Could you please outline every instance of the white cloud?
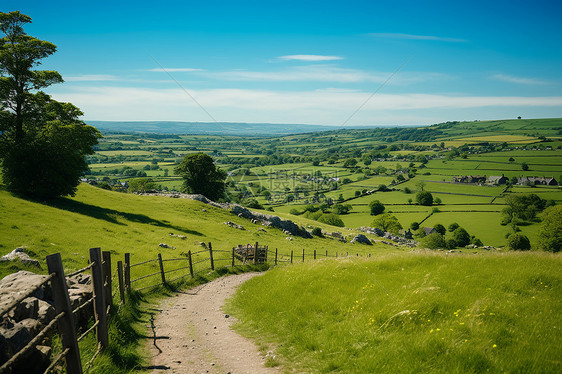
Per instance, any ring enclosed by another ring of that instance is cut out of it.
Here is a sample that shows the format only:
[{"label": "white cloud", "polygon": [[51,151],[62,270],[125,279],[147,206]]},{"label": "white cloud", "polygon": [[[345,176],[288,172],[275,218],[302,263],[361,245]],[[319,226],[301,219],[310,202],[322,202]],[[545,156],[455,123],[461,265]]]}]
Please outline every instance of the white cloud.
[{"label": "white cloud", "polygon": [[[311,65],[309,66],[301,66],[279,71],[247,71],[243,70],[220,72],[211,72],[205,73],[205,76],[216,79],[232,81],[259,81],[282,82],[327,82],[350,83],[384,83],[392,73],[386,72],[369,72],[361,70],[340,68],[327,65]],[[401,73],[393,77],[390,83],[401,85],[447,77],[443,74],[438,73],[416,72],[409,72],[407,73]]]},{"label": "white cloud", "polygon": [[[285,91],[233,89],[190,90],[191,95],[218,121],[226,121],[284,123],[305,123],[339,125],[369,97],[371,93],[362,91],[332,89],[304,91]],[[121,87],[82,87],[52,95],[58,100],[69,101],[81,108],[85,112],[85,118],[103,120],[159,120],[212,121],[191,98],[180,89],[160,89]],[[427,114],[427,110],[433,110],[437,113],[446,110],[460,110],[474,107],[479,113],[486,108],[524,108],[562,107],[562,97],[478,96],[464,96],[413,94],[376,94],[354,117],[354,123],[377,123],[382,114],[405,117],[415,117],[415,113]]]},{"label": "white cloud", "polygon": [[115,76],[111,75],[80,75],[78,76],[67,76],[63,77],[65,81],[69,82],[88,81],[112,81],[119,80],[119,78]]},{"label": "white cloud", "polygon": [[366,35],[383,38],[397,39],[416,40],[438,41],[447,42],[453,42],[458,43],[467,42],[467,40],[458,38],[443,37],[435,36],[419,35],[399,33],[370,33]]},{"label": "white cloud", "polygon": [[278,57],[279,60],[288,61],[294,60],[301,61],[316,62],[323,61],[327,61],[342,60],[343,58],[344,57],[337,56],[315,55],[285,55],[287,56],[282,56]]},{"label": "white cloud", "polygon": [[550,84],[550,82],[543,80],[535,78],[532,78],[518,77],[502,74],[496,74],[490,77],[493,79],[510,83],[529,85],[546,85]]},{"label": "white cloud", "polygon": [[146,69],[142,71],[157,72],[195,72],[204,71],[204,69],[190,68],[154,68],[150,69]]}]

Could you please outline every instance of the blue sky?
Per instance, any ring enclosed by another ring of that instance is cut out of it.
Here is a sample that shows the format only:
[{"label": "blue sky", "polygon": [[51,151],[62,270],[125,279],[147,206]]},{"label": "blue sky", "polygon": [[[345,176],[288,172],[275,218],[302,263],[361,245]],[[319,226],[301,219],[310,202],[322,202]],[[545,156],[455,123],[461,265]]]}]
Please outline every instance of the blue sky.
[{"label": "blue sky", "polygon": [[66,82],[46,89],[57,99],[71,102],[81,108],[86,120],[148,120],[295,123],[334,125],[398,125],[429,124],[451,120],[562,117],[562,1],[304,1],[163,1],[79,2],[13,1],[3,1],[2,11],[20,10],[34,19],[26,29],[29,34],[58,45],[58,52],[44,61],[42,68],[59,70]]}]

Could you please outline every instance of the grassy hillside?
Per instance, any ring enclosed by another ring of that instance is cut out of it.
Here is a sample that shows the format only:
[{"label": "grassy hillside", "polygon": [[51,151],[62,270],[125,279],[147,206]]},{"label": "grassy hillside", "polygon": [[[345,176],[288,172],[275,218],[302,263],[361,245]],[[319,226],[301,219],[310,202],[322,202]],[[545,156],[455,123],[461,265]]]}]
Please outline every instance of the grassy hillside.
[{"label": "grassy hillside", "polygon": [[319,373],[358,373],[391,372],[395,373],[498,372],[554,373],[562,370],[558,352],[562,341],[559,313],[562,303],[562,278],[560,272],[562,256],[542,253],[521,253],[449,255],[435,252],[393,253],[362,260],[352,259],[330,260],[273,269],[264,276],[244,283],[227,309],[240,319],[239,330],[258,341],[265,349],[274,351],[275,358],[270,358],[268,365],[283,364],[288,371]]},{"label": "grassy hillside", "polygon": [[[160,251],[164,258],[180,257],[189,251],[198,251],[202,249],[201,242],[212,242],[214,250],[229,250],[238,244],[259,242],[273,249],[278,248],[280,253],[289,255],[291,250],[302,253],[304,247],[309,254],[315,249],[320,253],[351,252],[364,254],[383,250],[389,246],[381,245],[370,247],[339,242],[329,239],[304,239],[295,237],[290,241],[279,229],[267,228],[264,232],[262,226],[231,214],[227,211],[192,200],[152,196],[143,196],[107,191],[82,183],[75,197],[59,199],[48,204],[31,201],[15,197],[5,191],[0,191],[0,254],[5,254],[18,247],[24,247],[43,263],[46,255],[57,252],[61,253],[65,267],[69,270],[75,270],[87,265],[89,247],[100,247],[122,260],[125,252],[132,253],[132,264],[154,258]],[[2,275],[15,271],[18,266],[2,264]],[[244,226],[246,230],[237,230],[222,223],[231,221]],[[177,248],[159,248],[161,242]],[[316,226],[329,227],[312,221]],[[300,224],[307,224],[307,220],[301,219]],[[228,254],[217,254],[217,259]],[[184,240],[176,235],[186,236]]]}]

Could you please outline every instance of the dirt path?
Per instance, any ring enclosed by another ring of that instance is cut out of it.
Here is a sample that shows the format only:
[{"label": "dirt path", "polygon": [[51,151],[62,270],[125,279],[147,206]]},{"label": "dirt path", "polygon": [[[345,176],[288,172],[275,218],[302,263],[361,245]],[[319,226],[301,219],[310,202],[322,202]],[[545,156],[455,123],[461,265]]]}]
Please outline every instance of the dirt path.
[{"label": "dirt path", "polygon": [[278,373],[278,369],[264,367],[265,359],[252,342],[234,332],[231,327],[236,318],[226,316],[221,308],[227,298],[233,295],[237,287],[252,277],[260,275],[260,273],[245,273],[220,278],[187,291],[181,292],[163,302],[159,308],[162,312],[155,316],[154,323],[157,347],[153,345],[154,339],[150,339],[151,368],[153,374],[172,373],[233,373]]}]

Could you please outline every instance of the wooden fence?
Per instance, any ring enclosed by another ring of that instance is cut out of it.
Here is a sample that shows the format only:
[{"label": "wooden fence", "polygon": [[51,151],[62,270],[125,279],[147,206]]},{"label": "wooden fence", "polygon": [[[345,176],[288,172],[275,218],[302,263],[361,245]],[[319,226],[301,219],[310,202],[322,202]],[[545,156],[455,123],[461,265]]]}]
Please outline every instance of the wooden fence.
[{"label": "wooden fence", "polygon": [[[168,284],[186,277],[193,278],[199,274],[215,270],[217,263],[227,263],[218,267],[232,267],[248,263],[264,263],[270,261],[275,265],[297,261],[304,262],[306,258],[312,259],[333,257],[337,259],[338,253],[329,256],[328,251],[321,254],[315,250],[311,253],[305,253],[304,249],[296,255],[293,250],[288,254],[280,254],[276,248],[274,252],[266,246],[260,246],[256,241],[255,245],[239,245],[231,250],[214,250],[209,242],[207,248],[193,252],[189,251],[185,257],[164,259],[160,253],[153,259],[137,263],[131,264],[131,253],[125,253],[123,261],[117,261],[117,272],[112,278],[111,271],[111,252],[102,252],[99,247],[90,249],[90,264],[84,268],[65,276],[60,253],[50,255],[46,258],[49,275],[39,284],[24,292],[12,302],[0,311],[0,317],[7,313],[49,281],[53,294],[56,317],[35,336],[26,346],[16,353],[0,367],[0,374],[9,373],[17,362],[22,359],[50,332],[57,326],[62,342],[63,351],[54,358],[44,374],[51,372],[56,365],[63,360],[68,374],[80,374],[89,369],[97,356],[107,347],[109,342],[108,319],[114,296],[119,292],[121,303],[125,302],[126,294],[133,290],[133,285],[142,284],[134,291],[141,291]],[[87,271],[91,270],[93,296],[72,310],[67,285],[67,278]],[[99,348],[83,367],[78,343],[86,336],[95,331]],[[76,329],[75,316],[77,312],[91,304],[94,306],[94,324],[79,336]],[[132,270],[141,266],[157,266],[158,271],[147,274],[131,279]],[[114,277],[118,278],[117,286],[113,286]],[[149,282],[157,276],[158,282]],[[180,266],[168,265],[176,263]],[[177,275],[180,270],[184,274]],[[175,272],[174,278],[169,276]],[[350,256],[348,252],[344,256]]]}]

